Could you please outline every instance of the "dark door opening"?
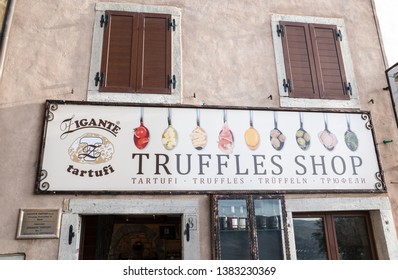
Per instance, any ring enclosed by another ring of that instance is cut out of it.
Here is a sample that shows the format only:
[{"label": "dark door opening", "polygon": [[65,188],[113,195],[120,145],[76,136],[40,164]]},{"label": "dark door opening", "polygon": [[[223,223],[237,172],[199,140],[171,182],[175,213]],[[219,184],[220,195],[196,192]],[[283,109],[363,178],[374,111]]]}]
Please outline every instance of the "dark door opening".
[{"label": "dark door opening", "polygon": [[182,215],[88,215],[82,217],[82,230],[80,246],[79,259],[84,260],[116,260],[120,259],[129,260],[139,259],[148,260],[182,259],[181,221]]}]

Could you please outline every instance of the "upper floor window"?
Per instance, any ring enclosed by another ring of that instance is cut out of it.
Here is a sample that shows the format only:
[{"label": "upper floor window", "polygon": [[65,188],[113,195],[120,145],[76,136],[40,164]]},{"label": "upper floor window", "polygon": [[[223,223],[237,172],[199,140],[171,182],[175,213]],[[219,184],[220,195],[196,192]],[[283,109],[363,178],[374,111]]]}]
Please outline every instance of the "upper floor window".
[{"label": "upper floor window", "polygon": [[180,14],[178,9],[170,7],[149,6],[130,4],[98,3],[96,7],[97,11],[94,30],[92,54],[88,92],[88,101],[134,102],[157,103],[161,102],[172,103],[179,103],[181,99],[181,66],[180,21]]},{"label": "upper floor window", "polygon": [[277,65],[278,79],[282,107],[346,107],[350,108],[359,106],[352,67],[343,20],[336,19],[328,19],[318,18],[274,15],[273,20],[274,40]]}]

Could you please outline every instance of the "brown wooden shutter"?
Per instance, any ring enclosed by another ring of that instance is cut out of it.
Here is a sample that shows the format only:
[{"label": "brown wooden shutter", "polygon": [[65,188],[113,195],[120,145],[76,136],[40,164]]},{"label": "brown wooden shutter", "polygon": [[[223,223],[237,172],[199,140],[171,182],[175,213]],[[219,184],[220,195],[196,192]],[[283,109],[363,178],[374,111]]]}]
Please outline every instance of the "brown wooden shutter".
[{"label": "brown wooden shutter", "polygon": [[314,57],[316,66],[320,98],[327,99],[350,99],[346,91],[346,80],[339,40],[336,37],[336,26],[330,25],[310,24],[310,28]]},{"label": "brown wooden shutter", "polygon": [[315,67],[314,58],[311,45],[310,33],[308,24],[292,22],[280,22],[281,26],[283,26],[284,32],[282,39],[286,76],[289,81],[291,86],[289,96],[300,98],[319,98],[318,88]]},{"label": "brown wooden shutter", "polygon": [[109,92],[118,92],[170,94],[169,80],[171,76],[171,30],[169,27],[170,15],[162,14],[153,14],[111,11],[107,11],[108,23],[105,27],[102,56],[101,72],[102,80],[99,90]]},{"label": "brown wooden shutter", "polygon": [[139,56],[138,58],[140,62],[137,71],[137,91],[144,93],[159,93],[168,94],[172,92],[169,86],[169,78],[171,75],[171,31],[169,28],[169,21],[171,20],[171,16],[166,14],[141,14],[140,19],[140,28],[143,32],[140,32],[139,46],[138,50]]},{"label": "brown wooden shutter", "polygon": [[138,33],[138,22],[139,18],[137,13],[133,13],[113,11],[107,11],[108,21],[104,30],[104,39],[102,55],[102,61],[101,72],[104,79],[101,84],[100,91],[117,92],[134,92],[136,87],[136,69],[135,65],[137,61]]}]

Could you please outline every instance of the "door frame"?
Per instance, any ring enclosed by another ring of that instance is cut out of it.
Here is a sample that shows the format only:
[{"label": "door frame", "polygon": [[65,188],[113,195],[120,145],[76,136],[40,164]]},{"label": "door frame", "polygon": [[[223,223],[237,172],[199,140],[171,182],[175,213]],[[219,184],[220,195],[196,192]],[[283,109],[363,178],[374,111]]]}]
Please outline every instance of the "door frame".
[{"label": "door frame", "polygon": [[369,212],[376,249],[378,258],[387,260],[398,259],[398,243],[394,221],[390,203],[388,197],[336,197],[314,198],[299,198],[295,199],[290,197],[285,199],[286,212],[287,216],[287,232],[289,241],[291,258],[293,260],[297,260],[293,223],[293,213],[298,212],[302,213],[309,212],[328,212],[351,211],[365,211]]},{"label": "door frame", "polygon": [[[182,216],[181,228],[181,232],[184,233],[182,240],[182,259],[187,260],[200,260],[200,249],[199,200],[194,198],[169,198],[146,198],[124,199],[72,199],[64,201],[64,212],[62,216],[59,251],[58,256],[58,260],[79,260],[79,255],[81,235],[82,215],[109,215],[160,214],[178,214]],[[189,234],[189,238],[185,233],[187,224],[190,224]]]}]

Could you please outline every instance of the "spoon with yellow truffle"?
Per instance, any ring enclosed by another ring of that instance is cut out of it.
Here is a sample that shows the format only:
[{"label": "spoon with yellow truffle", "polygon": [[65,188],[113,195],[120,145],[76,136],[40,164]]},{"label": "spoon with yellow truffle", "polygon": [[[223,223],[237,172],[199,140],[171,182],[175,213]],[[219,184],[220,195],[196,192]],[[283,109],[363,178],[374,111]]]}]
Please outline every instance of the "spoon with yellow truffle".
[{"label": "spoon with yellow truffle", "polygon": [[172,126],[171,121],[171,110],[172,109],[168,108],[168,126],[164,131],[162,135],[162,143],[165,149],[170,150],[172,150],[177,144],[178,139],[178,135],[176,129]]},{"label": "spoon with yellow truffle", "polygon": [[260,137],[258,132],[253,126],[253,113],[250,109],[249,113],[250,115],[250,127],[245,131],[244,138],[247,145],[250,150],[255,150],[258,148],[260,141]]},{"label": "spoon with yellow truffle", "polygon": [[297,130],[296,135],[296,141],[299,147],[303,150],[308,150],[310,146],[310,140],[311,138],[309,134],[306,130],[303,129],[303,112],[299,112],[300,120],[300,128]]}]

